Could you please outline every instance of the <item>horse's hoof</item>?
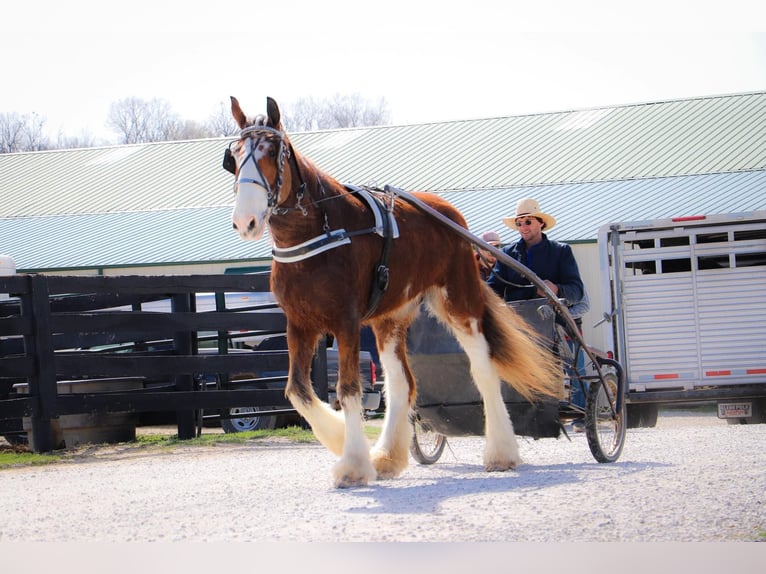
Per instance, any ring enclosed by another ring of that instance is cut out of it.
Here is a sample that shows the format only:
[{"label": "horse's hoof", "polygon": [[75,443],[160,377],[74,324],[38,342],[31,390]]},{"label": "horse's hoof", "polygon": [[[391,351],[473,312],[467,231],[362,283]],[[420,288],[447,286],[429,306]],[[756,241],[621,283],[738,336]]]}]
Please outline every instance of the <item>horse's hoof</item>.
[{"label": "horse's hoof", "polygon": [[485,463],[485,470],[488,472],[503,472],[511,470],[515,470],[520,463],[520,461],[490,461]]},{"label": "horse's hoof", "polygon": [[371,458],[373,466],[377,473],[377,478],[380,480],[390,479],[395,478],[401,474],[407,465],[407,460],[405,457],[404,461],[397,461],[382,451],[374,450],[371,453]]},{"label": "horse's hoof", "polygon": [[368,482],[366,477],[358,477],[347,475],[346,476],[336,477],[334,484],[335,488],[342,489],[367,486]]},{"label": "horse's hoof", "polygon": [[335,467],[333,471],[334,481],[335,488],[349,488],[366,486],[370,480],[374,480],[376,475],[375,470],[370,463],[355,466],[346,464],[341,460]]}]

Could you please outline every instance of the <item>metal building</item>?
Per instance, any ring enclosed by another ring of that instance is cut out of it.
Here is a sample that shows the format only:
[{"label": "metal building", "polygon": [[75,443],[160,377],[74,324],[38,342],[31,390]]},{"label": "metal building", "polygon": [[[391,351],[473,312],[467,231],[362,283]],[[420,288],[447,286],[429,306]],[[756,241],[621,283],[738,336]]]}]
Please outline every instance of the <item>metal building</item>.
[{"label": "metal building", "polygon": [[[442,194],[463,212],[472,231],[497,230],[505,243],[517,239],[515,232],[502,224],[501,217],[512,215],[517,199],[532,196],[559,221],[549,237],[572,244],[592,299],[599,297],[596,240],[599,227],[608,222],[701,214],[745,212],[766,209],[766,91],[527,115],[410,125],[370,127],[297,133],[290,136],[296,149],[338,180],[358,184],[377,184]],[[232,177],[220,167],[227,138],[0,155],[0,252],[14,257],[19,272],[131,274],[208,273],[267,265],[270,259],[270,242],[242,242],[231,229]],[[265,102],[245,103],[253,114],[265,106]],[[597,317],[585,316],[586,338]],[[599,300],[592,300],[592,309],[600,309]]]}]

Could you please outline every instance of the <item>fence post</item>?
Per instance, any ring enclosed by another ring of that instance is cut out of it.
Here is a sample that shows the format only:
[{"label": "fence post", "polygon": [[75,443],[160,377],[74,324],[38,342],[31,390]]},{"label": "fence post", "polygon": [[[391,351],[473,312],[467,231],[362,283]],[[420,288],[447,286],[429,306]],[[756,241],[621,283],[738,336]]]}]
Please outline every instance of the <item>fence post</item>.
[{"label": "fence post", "polygon": [[[195,412],[192,410],[176,411],[178,434],[178,438],[182,440],[190,439],[196,437],[196,429]],[[174,333],[174,349],[177,354],[190,356],[193,352],[192,337],[189,331]],[[171,299],[171,312],[191,312],[191,299],[195,293],[182,293],[173,295]],[[194,379],[192,373],[179,373],[174,375],[176,391],[194,391]]]},{"label": "fence post", "polygon": [[22,297],[22,315],[31,315],[33,325],[32,334],[24,337],[27,353],[32,353],[34,357],[35,372],[29,379],[29,394],[37,399],[37,408],[31,418],[32,424],[30,441],[36,452],[48,452],[59,447],[54,442],[54,417],[57,413],[57,384],[52,336],[49,329],[50,307],[50,299],[47,276],[39,275],[29,275],[30,285],[30,293],[28,297]]}]

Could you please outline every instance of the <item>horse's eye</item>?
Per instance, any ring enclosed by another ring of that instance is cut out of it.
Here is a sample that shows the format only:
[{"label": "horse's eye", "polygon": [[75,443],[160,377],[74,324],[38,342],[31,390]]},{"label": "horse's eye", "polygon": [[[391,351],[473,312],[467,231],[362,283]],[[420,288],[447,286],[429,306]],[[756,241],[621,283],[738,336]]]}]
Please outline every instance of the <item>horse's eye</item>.
[{"label": "horse's eye", "polygon": [[277,157],[277,151],[275,147],[274,146],[270,146],[269,148],[268,155],[273,159]]}]

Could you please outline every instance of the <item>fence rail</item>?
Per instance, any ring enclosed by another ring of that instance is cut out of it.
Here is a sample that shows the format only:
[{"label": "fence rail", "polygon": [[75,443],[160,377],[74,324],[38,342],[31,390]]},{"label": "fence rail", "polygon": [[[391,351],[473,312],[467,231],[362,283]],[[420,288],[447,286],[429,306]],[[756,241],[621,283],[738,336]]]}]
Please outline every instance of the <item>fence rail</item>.
[{"label": "fence rail", "polygon": [[[116,276],[112,277],[21,275],[0,278],[0,293],[10,297],[0,301],[0,434],[17,427],[22,417],[30,417],[35,450],[42,452],[54,449],[52,423],[60,415],[120,412],[176,412],[179,439],[195,437],[199,410],[215,411],[237,407],[263,407],[290,409],[282,388],[274,388],[274,372],[287,373],[289,362],[286,350],[255,350],[247,352],[233,349],[232,340],[256,341],[285,333],[286,320],[280,309],[269,297],[269,275]],[[145,382],[140,390],[61,394],[58,387],[65,381],[119,380],[128,376]],[[319,396],[327,401],[327,366],[323,340],[314,357],[312,378]],[[225,301],[234,294],[257,294],[259,302],[231,307]],[[214,308],[198,309],[202,297],[215,300]],[[212,389],[208,381],[212,375],[216,382]]]}]

